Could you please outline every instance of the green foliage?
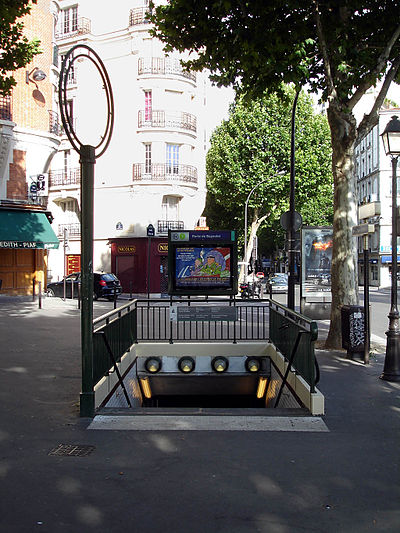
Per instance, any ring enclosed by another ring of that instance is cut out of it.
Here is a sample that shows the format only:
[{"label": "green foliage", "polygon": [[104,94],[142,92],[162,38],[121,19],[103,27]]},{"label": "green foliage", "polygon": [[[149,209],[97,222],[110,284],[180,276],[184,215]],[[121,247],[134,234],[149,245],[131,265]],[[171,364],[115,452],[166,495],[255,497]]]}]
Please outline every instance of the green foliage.
[{"label": "green foliage", "polygon": [[[398,56],[398,47],[386,47],[398,27],[400,15],[400,5],[398,0],[348,0],[344,2],[307,0],[300,2],[293,0],[276,0],[270,3],[263,0],[214,0],[170,0],[168,5],[156,7],[152,20],[156,25],[155,33],[166,45],[168,50],[176,49],[182,52],[188,50],[196,52],[187,65],[194,70],[208,68],[217,82],[223,85],[239,85],[247,91],[261,95],[266,88],[278,90],[282,83],[292,82],[299,86],[307,82],[313,91],[321,91],[324,99],[334,91],[337,99],[343,102],[351,96],[356,88],[365,84],[369,86],[383,75],[387,67]],[[325,70],[329,62],[329,73]]]},{"label": "green foliage", "polygon": [[23,23],[17,20],[31,11],[31,3],[37,3],[37,0],[1,0],[0,5],[0,95],[10,94],[11,88],[17,84],[12,74],[16,70],[28,64],[36,54],[40,54],[39,41],[35,39],[29,42],[27,38],[23,35]]},{"label": "green foliage", "polygon": [[[268,215],[262,225],[275,233],[274,244],[282,237],[279,227],[280,215],[289,209],[291,120],[294,90],[286,87],[284,99],[273,93],[248,102],[240,96],[231,108],[229,119],[221,124],[212,135],[210,149],[207,155],[207,180],[208,192],[205,213],[209,226],[216,229],[225,227],[239,230],[239,235],[243,234],[245,204],[251,190],[256,186],[248,201],[248,221],[253,220],[255,212],[258,217]],[[326,116],[315,114],[310,97],[300,93],[296,114],[296,208],[303,216],[304,224],[332,224],[333,210],[330,136]]]}]

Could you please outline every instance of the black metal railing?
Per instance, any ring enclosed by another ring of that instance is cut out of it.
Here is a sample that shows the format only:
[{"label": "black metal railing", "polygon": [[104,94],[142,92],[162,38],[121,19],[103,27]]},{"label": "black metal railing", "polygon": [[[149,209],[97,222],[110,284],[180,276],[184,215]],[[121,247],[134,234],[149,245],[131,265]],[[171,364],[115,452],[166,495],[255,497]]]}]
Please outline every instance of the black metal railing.
[{"label": "black metal railing", "polygon": [[57,187],[67,185],[80,185],[80,168],[78,167],[66,170],[51,170],[49,173],[49,187]]},{"label": "black metal railing", "polygon": [[11,95],[6,95],[8,96],[0,96],[0,119],[2,120],[6,120],[11,121],[12,119],[12,99]]},{"label": "black metal railing", "polygon": [[184,228],[184,223],[183,221],[171,220],[158,220],[157,225],[157,233],[166,235],[168,234],[168,230],[183,230]]},{"label": "black metal railing", "polygon": [[197,128],[197,120],[195,116],[189,113],[180,111],[174,112],[170,112],[163,110],[153,110],[149,111],[143,110],[139,110],[138,115],[138,128],[162,128],[183,129],[196,132]]},{"label": "black metal railing", "polygon": [[184,69],[179,59],[175,58],[150,57],[148,58],[139,58],[138,65],[138,75],[145,75],[149,74],[157,76],[179,76],[192,81],[196,83],[196,74],[190,71]]},{"label": "black metal railing", "polygon": [[148,7],[137,7],[131,9],[129,15],[129,26],[139,25],[140,24],[149,24],[150,22],[146,17],[147,13],[151,12],[150,11]]},{"label": "black metal railing", "polygon": [[[94,383],[110,372],[112,365],[110,359],[110,347],[113,361],[119,362],[124,354],[136,343],[145,342],[167,342],[171,344],[178,342],[232,342],[233,344],[241,342],[271,342],[287,361],[287,370],[283,378],[280,393],[285,385],[289,370],[296,372],[310,385],[310,393],[315,392],[315,386],[319,379],[313,344],[319,335],[316,323],[278,303],[269,299],[239,301],[232,298],[213,298],[212,301],[206,298],[176,299],[133,300],[93,321],[94,349]],[[192,319],[197,314],[193,308],[205,305],[219,307],[215,316],[226,316],[226,319],[204,319],[203,309],[201,321]],[[186,311],[181,321],[175,306],[191,307],[190,317]],[[103,342],[105,334],[108,342]],[[280,402],[278,397],[275,407]]]},{"label": "black metal railing", "polygon": [[163,164],[159,163],[148,165],[141,163],[135,163],[133,166],[133,181],[141,181],[145,180],[156,181],[164,181],[169,182],[174,181],[192,183],[197,184],[198,180],[197,172],[197,168],[189,165],[167,164],[169,163]]},{"label": "black metal railing", "polygon": [[[136,328],[137,326],[137,310],[135,301],[131,301],[126,304],[98,318],[93,321],[93,343],[94,357],[93,384],[97,383],[103,376],[107,374],[113,365],[113,361],[110,360],[110,348],[114,359],[117,363],[121,361],[122,356],[126,353],[137,340]],[[107,339],[104,343],[104,335]]]},{"label": "black metal railing", "polygon": [[317,339],[318,335],[318,327],[316,322],[309,319],[303,315],[291,310],[275,301],[270,300],[269,323],[270,340],[289,362],[291,367],[295,369],[306,381],[310,386],[311,392],[315,392],[315,386],[317,382],[317,371],[314,347],[314,343]]}]

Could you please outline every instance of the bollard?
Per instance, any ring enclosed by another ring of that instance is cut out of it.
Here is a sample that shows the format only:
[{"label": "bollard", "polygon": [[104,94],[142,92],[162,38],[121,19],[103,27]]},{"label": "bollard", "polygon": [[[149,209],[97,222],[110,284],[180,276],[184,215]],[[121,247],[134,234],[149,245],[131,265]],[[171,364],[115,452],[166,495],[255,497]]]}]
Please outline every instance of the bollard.
[{"label": "bollard", "polygon": [[81,293],[80,289],[81,287],[80,282],[78,282],[78,309],[82,308],[81,307]]},{"label": "bollard", "polygon": [[114,302],[113,306],[115,310],[117,306],[117,296],[116,289],[114,286],[114,296],[113,300]]},{"label": "bollard", "polygon": [[133,286],[132,281],[129,282],[130,292],[130,300],[132,300],[132,298],[133,292],[132,294]]},{"label": "bollard", "polygon": [[39,305],[39,309],[42,309],[42,283],[43,282],[39,281],[39,301],[38,299]]},{"label": "bollard", "polygon": [[35,301],[35,288],[36,280],[37,279],[33,278],[32,283],[33,287],[32,288],[32,301]]}]

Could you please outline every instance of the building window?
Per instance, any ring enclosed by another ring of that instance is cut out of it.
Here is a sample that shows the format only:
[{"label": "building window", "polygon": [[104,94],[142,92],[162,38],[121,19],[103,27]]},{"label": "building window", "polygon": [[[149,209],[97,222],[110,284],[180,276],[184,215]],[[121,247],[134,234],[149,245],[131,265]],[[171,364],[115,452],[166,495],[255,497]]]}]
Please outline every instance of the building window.
[{"label": "building window", "polygon": [[166,174],[178,174],[179,170],[179,145],[175,144],[166,144]]},{"label": "building window", "polygon": [[80,221],[80,215],[78,205],[76,199],[69,199],[62,202],[60,206],[63,212],[63,219],[64,223],[70,224],[79,223]]},{"label": "building window", "polygon": [[70,167],[70,150],[65,150],[64,153],[64,171],[66,175]]},{"label": "building window", "polygon": [[378,281],[378,267],[375,265],[371,265],[371,277],[372,281]]},{"label": "building window", "polygon": [[62,34],[68,34],[77,31],[78,27],[78,6],[73,6],[63,10],[62,13]]},{"label": "building window", "polygon": [[168,221],[179,221],[179,204],[180,198],[173,196],[164,196],[162,202],[162,216],[163,220]]},{"label": "building window", "polygon": [[144,92],[145,98],[145,121],[151,121],[152,119],[152,91],[146,91]]},{"label": "building window", "polygon": [[151,143],[148,143],[144,145],[145,147],[145,174],[151,174],[152,156]]}]

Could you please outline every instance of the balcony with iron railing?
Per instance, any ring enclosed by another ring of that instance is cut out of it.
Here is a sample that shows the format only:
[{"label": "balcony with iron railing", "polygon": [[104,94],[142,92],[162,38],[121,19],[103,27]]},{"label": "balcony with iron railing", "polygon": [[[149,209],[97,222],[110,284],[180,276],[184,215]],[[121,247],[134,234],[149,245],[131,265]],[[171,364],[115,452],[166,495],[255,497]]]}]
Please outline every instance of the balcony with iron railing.
[{"label": "balcony with iron railing", "polygon": [[57,28],[55,32],[55,38],[58,40],[66,39],[81,35],[87,34],[91,32],[91,20],[85,17],[80,17],[77,21],[76,25],[73,26],[70,31],[64,31],[64,27]]},{"label": "balcony with iron railing", "polygon": [[157,233],[160,235],[167,235],[169,230],[177,231],[185,229],[184,228],[184,223],[183,221],[173,220],[158,220],[157,225]]},{"label": "balcony with iron railing", "polygon": [[197,184],[198,182],[197,168],[191,165],[165,164],[160,163],[148,165],[141,163],[135,163],[133,166],[133,181],[144,181],[167,182],[180,182],[193,184]]},{"label": "balcony with iron railing", "polygon": [[147,13],[151,13],[148,7],[137,7],[131,9],[129,15],[129,27],[142,24],[149,24],[150,22],[146,17]]},{"label": "balcony with iron railing", "polygon": [[59,238],[64,236],[64,230],[66,230],[69,238],[79,238],[81,234],[81,224],[79,223],[68,223],[64,224],[58,224],[57,234]]},{"label": "balcony with iron railing", "polygon": [[73,168],[66,170],[51,170],[49,173],[49,187],[52,188],[57,187],[74,185],[79,186],[81,181],[80,178],[81,176],[80,167]]},{"label": "balcony with iron railing", "polygon": [[3,120],[12,121],[12,99],[11,95],[6,95],[8,96],[0,96],[0,119]]},{"label": "balcony with iron railing", "polygon": [[150,57],[148,58],[139,58],[138,63],[138,75],[146,75],[150,74],[156,76],[179,76],[192,81],[196,83],[196,74],[184,69],[179,59],[171,58]]},{"label": "balcony with iron railing", "polygon": [[50,110],[48,111],[49,115],[49,132],[55,135],[60,136],[62,131],[61,125],[58,113],[56,111]]},{"label": "balcony with iron railing", "polygon": [[193,132],[196,132],[197,128],[197,120],[195,116],[186,112],[172,112],[161,110],[139,110],[138,115],[138,128],[158,128],[181,129]]}]

